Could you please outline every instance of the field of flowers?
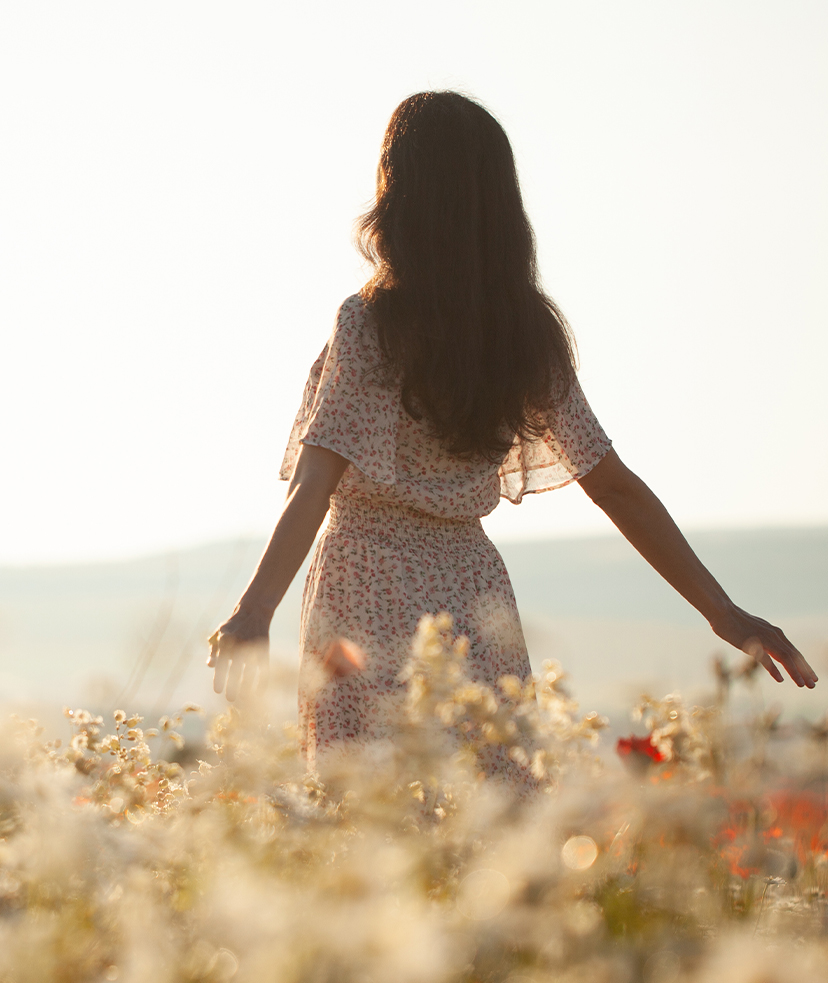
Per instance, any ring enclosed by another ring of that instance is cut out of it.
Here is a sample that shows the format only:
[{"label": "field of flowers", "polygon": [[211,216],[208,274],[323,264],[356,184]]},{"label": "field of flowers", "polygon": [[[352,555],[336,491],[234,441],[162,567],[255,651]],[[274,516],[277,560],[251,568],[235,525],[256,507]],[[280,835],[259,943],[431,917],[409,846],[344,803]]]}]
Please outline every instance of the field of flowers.
[{"label": "field of flowers", "polygon": [[[276,725],[265,701],[232,708],[209,723],[204,740],[185,742],[179,733],[192,706],[152,727],[118,709],[110,720],[67,709],[70,742],[45,741],[36,722],[9,718],[0,737],[0,982],[5,983],[98,983],[225,983],[542,983],[777,983],[828,980],[828,725],[786,725],[773,710],[742,719],[732,709],[731,690],[755,685],[753,666],[717,666],[718,699],[710,708],[688,707],[676,696],[640,701],[637,734],[616,742],[621,767],[610,766],[595,753],[606,721],[595,714],[580,715],[557,665],[548,662],[529,686],[506,676],[495,689],[470,681],[464,670],[464,641],[452,639],[450,622],[443,616],[422,623],[408,669],[406,716],[394,745],[353,748],[306,776],[300,765],[295,727]],[[510,758],[521,789],[484,775],[493,747]]]}]

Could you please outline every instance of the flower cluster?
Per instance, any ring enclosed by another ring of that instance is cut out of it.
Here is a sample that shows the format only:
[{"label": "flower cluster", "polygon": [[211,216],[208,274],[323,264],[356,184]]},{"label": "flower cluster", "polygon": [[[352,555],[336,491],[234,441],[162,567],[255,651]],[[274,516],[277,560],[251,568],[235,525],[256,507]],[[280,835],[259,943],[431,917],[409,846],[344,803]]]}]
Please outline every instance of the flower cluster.
[{"label": "flower cluster", "polygon": [[[559,666],[549,663],[530,681],[505,677],[493,688],[468,679],[464,640],[454,638],[448,617],[423,621],[406,673],[408,693],[398,736],[389,746],[359,747],[311,775],[301,767],[295,723],[279,720],[266,701],[230,708],[185,742],[181,734],[197,732],[198,708],[191,706],[147,729],[139,715],[115,710],[111,723],[83,710],[67,711],[69,743],[46,739],[37,722],[10,718],[0,732],[0,980],[16,983],[118,981],[125,983],[244,983],[273,978],[285,983],[538,983],[591,981],[661,983],[775,983],[825,979],[828,962],[828,779],[824,727],[786,728],[766,713],[751,721],[733,723],[722,699],[715,709],[688,707],[675,695],[641,701],[635,715],[648,732],[618,741],[618,752],[643,766],[629,771],[593,753],[605,721],[595,714],[579,715]],[[537,794],[511,795],[485,771],[498,753]],[[787,748],[785,770],[774,764],[779,753],[756,752],[757,740]]]},{"label": "flower cluster", "polygon": [[423,616],[414,642],[412,656],[402,674],[402,680],[408,683],[407,704],[409,719],[417,724],[437,724],[439,737],[455,736],[457,744],[473,759],[477,772],[481,770],[486,749],[493,745],[504,748],[509,758],[539,782],[557,776],[575,760],[582,761],[585,746],[594,746],[608,721],[594,712],[578,718],[578,706],[566,690],[562,668],[551,660],[543,663],[543,672],[524,681],[512,675],[501,676],[496,687],[470,679],[466,667],[468,640],[462,636],[452,638],[452,617],[445,613],[437,616]]},{"label": "flower cluster", "polygon": [[649,732],[648,742],[653,751],[647,752],[654,761],[667,761],[680,768],[684,776],[700,781],[711,776],[714,765],[714,750],[715,730],[718,714],[717,708],[686,707],[679,694],[670,694],[659,700],[644,695],[632,712],[633,719],[642,722]]}]

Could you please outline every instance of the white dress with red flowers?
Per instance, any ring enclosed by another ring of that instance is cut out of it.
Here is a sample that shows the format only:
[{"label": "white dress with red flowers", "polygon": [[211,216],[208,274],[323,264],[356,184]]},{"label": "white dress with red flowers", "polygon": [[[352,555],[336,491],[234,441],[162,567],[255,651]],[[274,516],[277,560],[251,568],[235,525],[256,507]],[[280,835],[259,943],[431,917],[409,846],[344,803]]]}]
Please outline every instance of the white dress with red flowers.
[{"label": "white dress with red flowers", "polygon": [[[316,547],[305,587],[302,610],[299,715],[301,748],[310,770],[315,771],[321,754],[351,742],[393,739],[394,721],[406,693],[399,678],[421,615],[447,611],[453,616],[455,632],[469,637],[468,671],[472,678],[492,684],[507,672],[526,681],[531,670],[511,583],[499,553],[485,534],[479,519],[494,510],[501,496],[519,504],[524,494],[560,487],[585,475],[605,454],[611,445],[576,381],[564,408],[547,414],[548,432],[541,441],[516,441],[501,465],[482,459],[462,460],[446,452],[423,421],[416,421],[402,408],[399,386],[389,385],[375,369],[382,360],[369,310],[357,293],[341,305],[332,335],[311,370],[281,468],[280,478],[291,479],[301,442],[329,448],[351,461],[331,501],[330,520]],[[331,677],[319,671],[326,652],[341,637],[362,648],[367,662],[358,673]],[[493,775],[514,780],[515,764],[493,747],[486,769]]]}]

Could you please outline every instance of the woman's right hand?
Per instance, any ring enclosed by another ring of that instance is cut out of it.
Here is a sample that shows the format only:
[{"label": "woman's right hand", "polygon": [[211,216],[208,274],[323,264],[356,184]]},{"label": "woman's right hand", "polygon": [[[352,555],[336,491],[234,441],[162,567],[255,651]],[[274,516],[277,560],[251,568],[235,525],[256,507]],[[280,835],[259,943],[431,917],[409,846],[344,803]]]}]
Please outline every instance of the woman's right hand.
[{"label": "woman's right hand", "polygon": [[797,686],[813,689],[819,678],[802,655],[788,639],[780,629],[734,605],[729,605],[726,613],[710,621],[713,631],[723,639],[752,657],[778,682],[783,682],[783,677],[775,662],[783,666]]},{"label": "woman's right hand", "polygon": [[269,627],[272,615],[260,609],[240,603],[233,615],[209,637],[210,653],[207,664],[214,669],[213,689],[217,693],[224,691],[228,700],[233,702],[239,695],[248,696],[265,684],[268,670],[269,654]]}]

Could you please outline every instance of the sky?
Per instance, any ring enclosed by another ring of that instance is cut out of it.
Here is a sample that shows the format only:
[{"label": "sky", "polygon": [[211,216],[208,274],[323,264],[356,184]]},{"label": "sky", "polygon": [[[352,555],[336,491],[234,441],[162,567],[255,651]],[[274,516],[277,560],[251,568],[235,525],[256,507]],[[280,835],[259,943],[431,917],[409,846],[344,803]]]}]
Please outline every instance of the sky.
[{"label": "sky", "polygon": [[[0,16],[0,170],[0,287],[2,328],[0,564],[37,564],[121,558],[245,535],[267,535],[286,495],[277,471],[310,365],[325,343],[339,304],[368,278],[351,240],[353,221],[370,203],[380,142],[390,113],[405,95],[428,88],[454,88],[480,99],[502,122],[512,142],[546,287],[572,323],[580,350],[580,383],[621,458],[653,488],[683,528],[828,524],[828,456],[824,447],[828,244],[828,6],[821,0],[693,0],[469,2],[275,4],[271,2],[32,2],[5,5]],[[484,524],[495,541],[607,531],[609,522],[576,486],[499,507]]]}]

